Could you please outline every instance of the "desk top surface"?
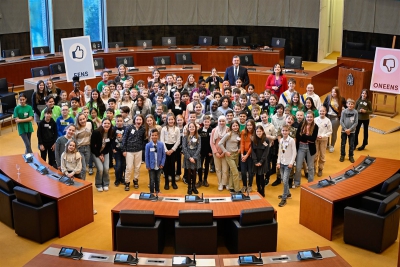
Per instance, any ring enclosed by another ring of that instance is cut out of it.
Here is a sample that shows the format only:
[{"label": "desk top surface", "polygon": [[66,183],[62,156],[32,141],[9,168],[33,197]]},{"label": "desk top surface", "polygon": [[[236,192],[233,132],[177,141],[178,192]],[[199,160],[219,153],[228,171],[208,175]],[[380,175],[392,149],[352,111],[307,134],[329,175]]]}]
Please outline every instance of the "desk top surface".
[{"label": "desk top surface", "polygon": [[[59,199],[74,193],[92,185],[91,183],[79,179],[79,182],[83,184],[82,186],[78,187],[72,186],[68,186],[58,181],[52,179],[46,176],[41,174],[37,171],[32,168],[29,164],[25,162],[22,155],[11,155],[0,157],[0,168],[4,173],[18,184],[28,188],[39,192],[44,195],[54,199]],[[59,173],[58,170],[55,169],[42,160],[38,154],[39,153],[34,153],[34,157],[43,165],[53,171]],[[20,164],[20,175],[17,174],[16,164]]]},{"label": "desk top surface", "polygon": [[[329,201],[334,202],[342,200],[368,191],[382,183],[396,173],[400,168],[400,160],[381,158],[376,158],[375,162],[358,174],[334,185],[316,189],[311,188],[310,185],[314,185],[318,183],[318,180],[301,186],[302,189],[309,191],[316,195],[326,199]],[[333,178],[343,174],[348,170],[358,165],[363,162],[366,156],[362,156],[357,159],[357,161],[344,169],[330,176]]]}]

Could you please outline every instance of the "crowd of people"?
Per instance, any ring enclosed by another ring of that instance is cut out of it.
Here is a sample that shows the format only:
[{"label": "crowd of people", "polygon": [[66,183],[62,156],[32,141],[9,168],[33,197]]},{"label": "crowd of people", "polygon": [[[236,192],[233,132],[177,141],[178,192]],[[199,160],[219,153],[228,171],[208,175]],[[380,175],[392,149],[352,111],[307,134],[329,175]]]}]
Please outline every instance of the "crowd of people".
[{"label": "crowd of people", "polygon": [[[92,175],[96,166],[95,185],[98,192],[109,191],[110,181],[109,168],[115,168],[114,186],[123,185],[127,192],[131,186],[139,188],[140,169],[143,163],[149,174],[148,183],[151,193],[160,192],[161,174],[164,176],[164,190],[177,189],[183,172],[182,180],[187,186],[187,194],[198,194],[199,187],[209,187],[208,177],[210,172],[216,172],[218,189],[244,193],[255,190],[263,196],[271,175],[276,173],[276,179],[271,186],[283,184],[280,206],[284,206],[291,196],[290,188],[300,187],[302,168],[309,182],[314,181],[314,175],[322,176],[326,151],[333,153],[338,131],[341,125],[341,141],[340,162],[345,160],[347,139],[349,144],[348,155],[350,162],[354,162],[353,152],[357,145],[361,124],[364,128],[363,142],[357,149],[362,151],[368,143],[368,122],[372,109],[367,90],[362,90],[358,101],[343,98],[338,87],[334,87],[323,103],[315,92],[312,84],[308,84],[304,95],[295,91],[296,82],[293,78],[287,79],[279,64],[274,65],[273,72],[267,79],[263,93],[255,94],[255,86],[250,83],[246,68],[240,65],[239,56],[233,56],[233,65],[227,68],[223,79],[219,76],[216,69],[212,69],[209,78],[200,77],[196,83],[194,75],[189,75],[186,81],[179,75],[169,74],[162,77],[159,70],[155,69],[147,81],[140,80],[135,83],[134,78],[126,73],[126,67],[120,64],[116,78],[111,80],[107,71],[101,73],[102,79],[95,89],[88,85],[81,92],[79,77],[74,77],[73,90],[70,94],[57,88],[51,80],[38,82],[36,90],[32,96],[32,107],[26,104],[27,99],[23,92],[19,94],[19,104],[15,109],[14,115],[20,135],[25,145],[25,153],[32,153],[31,140],[33,130],[32,121],[37,123],[38,148],[43,159],[70,178],[86,179],[86,173]],[[253,189],[254,175],[256,182]]]}]

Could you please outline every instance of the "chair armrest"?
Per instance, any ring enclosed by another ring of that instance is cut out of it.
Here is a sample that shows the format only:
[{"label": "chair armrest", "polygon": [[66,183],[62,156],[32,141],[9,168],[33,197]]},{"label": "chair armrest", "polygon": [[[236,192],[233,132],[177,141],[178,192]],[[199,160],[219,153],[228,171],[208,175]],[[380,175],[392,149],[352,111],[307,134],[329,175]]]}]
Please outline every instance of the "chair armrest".
[{"label": "chair armrest", "polygon": [[14,92],[14,83],[10,82],[6,82],[11,85],[12,85],[12,92]]},{"label": "chair armrest", "polygon": [[384,195],[378,192],[376,192],[372,191],[374,192],[370,192],[366,195],[369,197],[381,200],[385,199],[387,196],[388,195]]},{"label": "chair armrest", "polygon": [[360,207],[364,210],[366,210],[372,213],[376,213],[378,210],[381,203],[381,200],[371,197],[367,196],[363,196],[365,197],[362,197],[362,207]]}]

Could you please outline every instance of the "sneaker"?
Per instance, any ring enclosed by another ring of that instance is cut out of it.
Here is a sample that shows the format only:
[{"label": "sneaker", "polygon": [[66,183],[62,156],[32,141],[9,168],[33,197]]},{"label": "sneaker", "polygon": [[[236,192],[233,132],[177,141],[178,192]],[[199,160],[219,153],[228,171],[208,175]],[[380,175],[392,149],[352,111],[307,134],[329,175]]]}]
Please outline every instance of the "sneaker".
[{"label": "sneaker", "polygon": [[[289,194],[288,193],[287,198],[291,198],[291,196],[293,195]],[[279,194],[278,199],[282,199],[282,195],[280,195]]]},{"label": "sneaker", "polygon": [[221,184],[219,185],[218,186],[218,190],[221,191],[223,190],[223,185]]},{"label": "sneaker", "polygon": [[130,182],[126,182],[128,183],[125,183],[125,189],[123,190],[128,191],[130,190]]},{"label": "sneaker", "polygon": [[266,187],[269,183],[269,179],[265,179],[265,185]]},{"label": "sneaker", "polygon": [[134,188],[137,189],[139,188],[138,181],[136,180],[133,181],[134,185]]},{"label": "sneaker", "polygon": [[172,185],[173,190],[174,189],[178,189],[178,187],[174,182]]},{"label": "sneaker", "polygon": [[197,182],[195,186],[196,188],[200,188],[202,185],[202,181],[198,181],[200,182]]},{"label": "sneaker", "polygon": [[98,192],[103,192],[103,187],[99,187],[97,188],[96,188]]},{"label": "sneaker", "polygon": [[230,186],[229,185],[225,185],[226,190],[230,191]]},{"label": "sneaker", "polygon": [[180,175],[175,175],[175,181],[179,181],[180,179]]},{"label": "sneaker", "polygon": [[286,205],[286,200],[282,199],[279,204],[279,205],[277,206],[282,207]]},{"label": "sneaker", "polygon": [[109,187],[108,186],[104,186],[103,189],[104,191],[108,191],[109,189]]},{"label": "sneaker", "polygon": [[349,157],[349,161],[352,163],[354,163],[355,162],[354,157],[350,156],[352,157]]},{"label": "sneaker", "polygon": [[144,164],[146,162],[142,161],[141,164]]},{"label": "sneaker", "polygon": [[97,210],[94,209],[93,211],[93,215],[96,215],[97,214]]},{"label": "sneaker", "polygon": [[305,172],[305,176],[308,180],[308,172]]},{"label": "sneaker", "polygon": [[89,175],[93,175],[94,171],[93,173],[93,168],[89,168],[89,173],[88,171]]},{"label": "sneaker", "polygon": [[317,176],[320,177],[322,176],[322,169],[318,169],[318,171]]},{"label": "sneaker", "polygon": [[215,173],[215,169],[213,168],[211,168],[210,171],[210,173]]},{"label": "sneaker", "polygon": [[168,176],[168,180],[171,181],[172,181],[172,177],[170,176]]},{"label": "sneaker", "polygon": [[332,146],[329,147],[329,152],[332,153],[334,152],[334,147]]},{"label": "sneaker", "polygon": [[182,182],[187,185],[188,184],[185,178],[182,178]]},{"label": "sneaker", "polygon": [[240,191],[243,193],[245,193],[247,189],[246,185],[245,187],[244,185]]},{"label": "sneaker", "polygon": [[207,180],[204,180],[202,184],[203,186],[208,187],[209,187],[209,182],[208,184]]},{"label": "sneaker", "polygon": [[270,185],[274,186],[278,186],[277,185],[281,184],[281,179],[277,179]]},{"label": "sneaker", "polygon": [[294,183],[292,186],[292,189],[295,189],[296,187],[296,185]]},{"label": "sneaker", "polygon": [[363,145],[358,148],[356,149],[359,151],[361,151],[365,149],[365,145]]},{"label": "sneaker", "polygon": [[150,188],[150,184],[148,184],[148,188]]},{"label": "sneaker", "polygon": [[120,181],[115,181],[114,184],[117,188],[120,184]]},{"label": "sneaker", "polygon": [[249,193],[253,191],[252,188],[252,186],[248,186],[247,188],[247,192],[249,192]]},{"label": "sneaker", "polygon": [[344,162],[344,156],[340,156],[340,157],[339,161],[342,162]]}]

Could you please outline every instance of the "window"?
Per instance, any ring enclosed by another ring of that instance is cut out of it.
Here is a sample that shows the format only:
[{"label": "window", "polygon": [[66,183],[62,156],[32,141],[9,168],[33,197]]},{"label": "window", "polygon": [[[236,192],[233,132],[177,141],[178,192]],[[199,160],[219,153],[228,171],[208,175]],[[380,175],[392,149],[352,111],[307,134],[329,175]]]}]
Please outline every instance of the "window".
[{"label": "window", "polygon": [[54,39],[53,29],[52,12],[52,0],[29,0],[29,9],[30,29],[31,47],[49,46],[53,52],[54,49],[53,47]]},{"label": "window", "polygon": [[89,35],[92,42],[101,41],[104,49],[105,41],[107,37],[107,33],[106,31],[107,27],[106,22],[106,10],[105,6],[106,6],[105,0],[83,0],[83,5],[84,35]]}]

